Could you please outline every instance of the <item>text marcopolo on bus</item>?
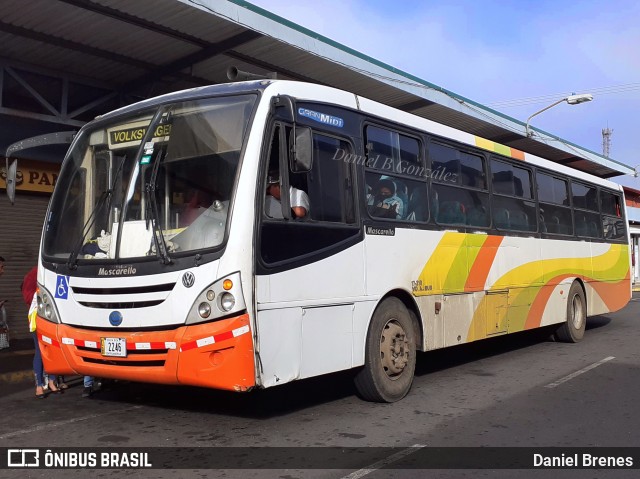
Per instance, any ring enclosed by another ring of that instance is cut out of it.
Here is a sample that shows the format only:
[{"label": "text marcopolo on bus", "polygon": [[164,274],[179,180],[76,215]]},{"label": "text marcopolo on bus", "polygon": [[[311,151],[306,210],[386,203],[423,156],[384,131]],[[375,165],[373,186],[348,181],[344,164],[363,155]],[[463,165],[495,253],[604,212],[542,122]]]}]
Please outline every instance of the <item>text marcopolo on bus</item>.
[{"label": "text marcopolo on bus", "polygon": [[332,158],[332,160],[361,165],[372,168],[419,177],[429,177],[436,180],[457,183],[458,174],[448,171],[442,167],[438,167],[434,169],[422,167],[408,162],[404,160],[398,160],[388,157],[384,157],[379,154],[374,157],[369,157],[348,152],[341,148],[337,148]]}]

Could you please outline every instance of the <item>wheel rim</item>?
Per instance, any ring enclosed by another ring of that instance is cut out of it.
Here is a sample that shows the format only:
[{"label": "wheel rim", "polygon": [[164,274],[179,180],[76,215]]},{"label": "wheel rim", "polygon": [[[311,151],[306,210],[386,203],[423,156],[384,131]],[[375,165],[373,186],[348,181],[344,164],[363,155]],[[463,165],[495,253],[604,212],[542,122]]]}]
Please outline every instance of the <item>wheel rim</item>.
[{"label": "wheel rim", "polygon": [[395,320],[389,320],[382,330],[380,340],[380,346],[381,364],[386,375],[393,380],[397,379],[403,372],[409,360],[409,341],[406,333],[402,326]]},{"label": "wheel rim", "polygon": [[575,329],[580,329],[584,321],[585,316],[584,311],[584,306],[582,300],[580,296],[576,294],[572,299],[572,324]]}]

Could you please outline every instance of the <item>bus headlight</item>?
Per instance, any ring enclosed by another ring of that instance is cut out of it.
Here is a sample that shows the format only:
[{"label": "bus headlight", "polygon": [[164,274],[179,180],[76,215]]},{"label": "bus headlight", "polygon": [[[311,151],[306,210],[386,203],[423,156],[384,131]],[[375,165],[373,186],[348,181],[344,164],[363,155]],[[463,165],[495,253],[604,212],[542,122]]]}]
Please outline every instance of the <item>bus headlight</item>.
[{"label": "bus headlight", "polygon": [[198,312],[201,317],[206,319],[210,316],[211,312],[211,308],[210,304],[206,302],[201,302],[198,308]]},{"label": "bus headlight", "polygon": [[220,300],[220,304],[221,308],[224,312],[227,312],[231,310],[235,305],[235,300],[234,296],[230,293],[225,293],[221,296]]},{"label": "bus headlight", "polygon": [[202,290],[195,299],[188,314],[185,324],[189,325],[226,318],[237,313],[242,313],[246,311],[246,307],[242,290],[242,284],[239,271],[222,277]]},{"label": "bus headlight", "polygon": [[38,316],[48,321],[55,323],[60,323],[58,312],[54,302],[51,295],[42,285],[38,285],[38,289],[36,301],[37,303],[37,312]]}]

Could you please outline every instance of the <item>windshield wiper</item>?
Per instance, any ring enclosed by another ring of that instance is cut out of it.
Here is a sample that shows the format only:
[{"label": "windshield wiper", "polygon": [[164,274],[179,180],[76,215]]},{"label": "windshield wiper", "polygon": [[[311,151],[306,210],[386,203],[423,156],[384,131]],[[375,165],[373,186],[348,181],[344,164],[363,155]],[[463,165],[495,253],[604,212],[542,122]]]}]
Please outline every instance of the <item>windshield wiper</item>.
[{"label": "windshield wiper", "polygon": [[77,261],[79,253],[84,244],[85,238],[93,226],[98,214],[108,199],[108,203],[107,203],[110,209],[111,201],[116,184],[119,179],[120,173],[126,160],[126,155],[122,157],[122,158],[115,173],[112,183],[109,188],[102,193],[90,215],[84,224],[82,230],[82,234],[78,241],[75,244],[69,256],[67,263],[67,267],[71,270],[75,270],[77,267]]},{"label": "windshield wiper", "polygon": [[145,184],[145,191],[147,199],[146,204],[147,227],[150,221],[153,231],[153,237],[156,253],[162,263],[166,265],[172,262],[167,250],[167,246],[158,219],[158,212],[156,194],[156,182],[160,163],[166,154],[165,150],[158,153],[153,164],[149,182]]}]

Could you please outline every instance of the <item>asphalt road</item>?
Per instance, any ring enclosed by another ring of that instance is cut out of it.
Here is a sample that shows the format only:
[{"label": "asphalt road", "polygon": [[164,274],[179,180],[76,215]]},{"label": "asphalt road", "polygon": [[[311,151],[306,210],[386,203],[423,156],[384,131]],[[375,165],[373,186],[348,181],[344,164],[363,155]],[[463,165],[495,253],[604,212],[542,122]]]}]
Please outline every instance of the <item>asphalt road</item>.
[{"label": "asphalt road", "polygon": [[[139,477],[312,478],[461,477],[525,477],[616,478],[640,476],[637,470],[501,470],[497,468],[469,470],[378,469],[387,463],[399,465],[421,447],[578,447],[640,447],[640,347],[640,295],[621,312],[589,319],[584,341],[574,345],[548,341],[548,331],[540,330],[419,355],[415,383],[408,397],[391,405],[362,402],[355,394],[350,371],[242,395],[208,390],[120,382],[105,384],[105,389],[88,399],[81,397],[82,386],[78,378],[64,394],[37,401],[30,386],[0,396],[0,447],[101,447],[247,447],[254,446],[319,448],[329,446],[364,449],[355,451],[365,454],[377,447],[394,447],[373,455],[370,463],[358,468],[347,461],[342,469],[299,469],[290,455],[308,454],[307,459],[317,466],[316,449],[281,449],[272,459],[271,466],[282,459],[287,469],[199,470],[96,470],[90,474],[100,477]],[[0,477],[89,477],[87,470],[40,470],[0,471]],[[327,458],[327,467],[343,467],[339,462]]]}]

